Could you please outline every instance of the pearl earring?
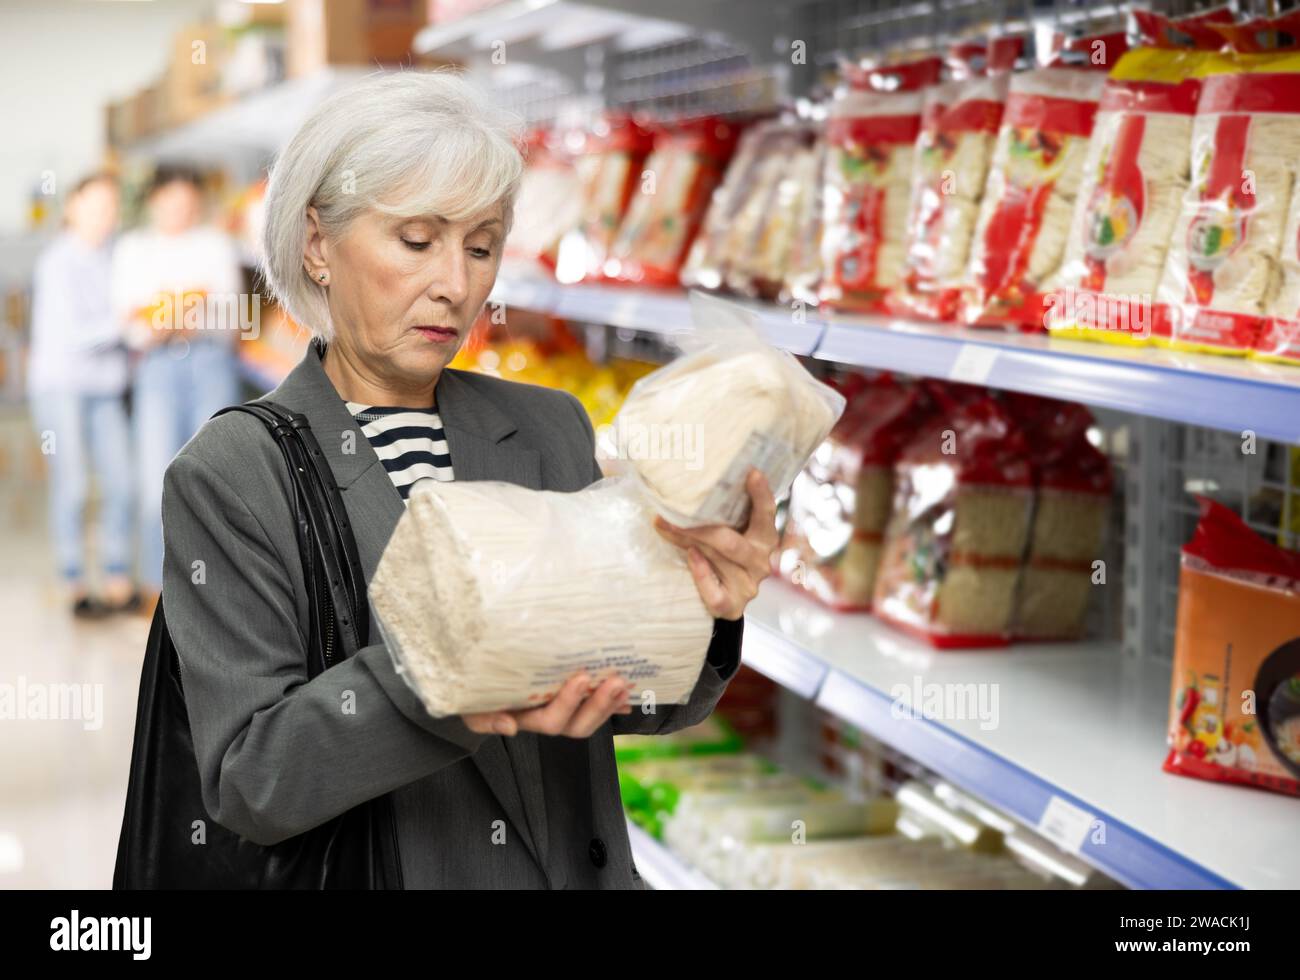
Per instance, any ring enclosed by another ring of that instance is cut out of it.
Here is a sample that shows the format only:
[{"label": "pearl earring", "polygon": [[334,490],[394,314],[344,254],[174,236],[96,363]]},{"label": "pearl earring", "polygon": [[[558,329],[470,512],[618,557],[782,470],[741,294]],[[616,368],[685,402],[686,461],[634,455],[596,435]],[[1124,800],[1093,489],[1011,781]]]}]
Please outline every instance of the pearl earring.
[{"label": "pearl earring", "polygon": [[328,274],[323,272],[318,276],[319,281],[322,283],[326,282]]}]

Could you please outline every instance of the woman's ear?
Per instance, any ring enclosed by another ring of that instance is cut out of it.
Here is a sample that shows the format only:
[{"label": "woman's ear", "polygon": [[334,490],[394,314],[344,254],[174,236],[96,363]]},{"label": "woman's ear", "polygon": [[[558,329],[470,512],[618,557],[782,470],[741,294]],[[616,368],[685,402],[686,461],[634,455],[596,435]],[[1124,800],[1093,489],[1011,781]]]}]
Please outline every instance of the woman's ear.
[{"label": "woman's ear", "polygon": [[[322,232],[318,213],[315,206],[309,205],[307,209],[307,231],[304,249],[304,267],[311,278],[318,282],[328,282],[328,245]],[[326,277],[323,281],[322,275]]]}]

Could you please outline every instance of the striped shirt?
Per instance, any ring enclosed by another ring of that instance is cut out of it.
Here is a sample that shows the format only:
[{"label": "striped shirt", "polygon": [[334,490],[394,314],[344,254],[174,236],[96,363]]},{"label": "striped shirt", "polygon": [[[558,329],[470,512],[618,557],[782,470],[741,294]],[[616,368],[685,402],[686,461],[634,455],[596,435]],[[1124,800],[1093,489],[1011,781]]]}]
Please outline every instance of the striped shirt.
[{"label": "striped shirt", "polygon": [[395,487],[404,501],[408,500],[411,487],[417,480],[428,477],[443,481],[453,481],[454,473],[441,420],[436,410],[423,410],[398,407],[374,407],[347,401],[347,407],[381,461]]}]

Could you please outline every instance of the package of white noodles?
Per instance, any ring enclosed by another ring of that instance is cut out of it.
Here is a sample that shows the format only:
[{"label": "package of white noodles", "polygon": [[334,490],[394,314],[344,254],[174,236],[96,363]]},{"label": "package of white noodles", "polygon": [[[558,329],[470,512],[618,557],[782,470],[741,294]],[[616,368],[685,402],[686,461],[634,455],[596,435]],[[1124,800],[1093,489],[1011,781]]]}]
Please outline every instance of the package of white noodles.
[{"label": "package of white noodles", "polygon": [[1210,52],[1139,47],[1121,57],[1110,74],[1102,94],[1059,271],[1048,278],[1046,325],[1054,335],[1141,346],[1151,341],[1153,303],[1171,236],[1190,178],[1190,147],[1193,121],[1200,85],[1196,73]]},{"label": "package of white noodles", "polygon": [[794,356],[767,343],[752,312],[736,304],[693,291],[691,301],[696,328],[678,341],[683,353],[671,363],[635,382],[613,424],[619,455],[653,507],[668,521],[684,527],[721,524],[743,529],[748,519],[750,500],[745,482],[752,466],[762,471],[776,497],[785,497],[795,477],[843,411],[846,399],[838,392],[813,378]]},{"label": "package of white noodles", "polygon": [[596,684],[615,673],[633,684],[632,705],[685,703],[700,675],[712,634],[714,620],[700,598],[682,551],[654,531],[651,513],[631,480],[613,477],[574,493],[539,491],[498,481],[418,482],[370,583],[370,601],[396,669],[433,716],[536,707],[552,699],[567,679],[584,670]]},{"label": "package of white noodles", "polygon": [[1300,153],[1300,53],[1216,55],[1205,65],[1192,136],[1191,179],[1171,240],[1159,289],[1155,334],[1157,341],[1179,349],[1245,355],[1255,346],[1280,283],[1278,257],[1283,244],[1288,207]]},{"label": "package of white noodles", "polygon": [[749,499],[743,482],[750,466],[761,468],[780,496],[843,411],[844,397],[813,379],[791,355],[768,346],[745,312],[733,304],[693,296],[700,328],[682,340],[683,356],[637,383],[616,423],[620,451],[628,456],[628,475],[601,480],[577,492],[540,491],[498,481],[418,481],[370,582],[369,599],[397,671],[434,717],[539,706],[552,699],[568,678],[584,670],[595,684],[613,674],[633,683],[633,705],[685,703],[698,680],[713,633],[714,619],[701,599],[683,551],[654,530],[655,512],[684,525],[745,523]]},{"label": "package of white noodles", "polygon": [[1007,95],[1009,77],[1006,73],[947,82],[927,88],[920,132],[915,147],[907,245],[907,271],[903,285],[890,297],[891,310],[944,322],[954,317],[960,297],[961,278],[964,272]]}]

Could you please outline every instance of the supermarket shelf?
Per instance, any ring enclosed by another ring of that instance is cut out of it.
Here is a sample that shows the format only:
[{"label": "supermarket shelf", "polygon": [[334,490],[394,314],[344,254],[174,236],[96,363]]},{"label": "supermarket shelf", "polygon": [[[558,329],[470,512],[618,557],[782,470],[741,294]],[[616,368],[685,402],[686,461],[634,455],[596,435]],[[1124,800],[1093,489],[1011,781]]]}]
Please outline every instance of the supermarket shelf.
[{"label": "supermarket shelf", "polygon": [[628,829],[634,862],[643,879],[655,890],[717,890],[719,886],[685,863],[641,828],[629,820]]},{"label": "supermarket shelf", "polygon": [[[532,276],[513,274],[504,270],[498,277],[491,299],[495,302],[578,321],[599,323],[671,336],[692,330],[693,322],[688,297],[680,290],[656,290],[628,286],[588,284],[564,285]],[[796,322],[788,311],[770,304],[737,301],[736,305],[753,312],[770,343],[799,355],[810,355],[817,349],[824,327],[823,323],[810,317],[803,322]]]},{"label": "supermarket shelf", "polygon": [[1300,440],[1300,368],[1151,348],[1132,349],[1032,335],[950,328],[869,317],[830,317],[815,355],[820,359],[971,383],[1082,402],[1089,405],[1236,432],[1252,430],[1260,437],[1293,443]]},{"label": "supermarket shelf", "polygon": [[[1123,883],[1139,888],[1300,888],[1300,854],[1289,846],[1300,811],[1300,801],[1256,790],[1210,783],[1161,772],[1171,676],[1167,665],[1124,658],[1116,645],[1098,643],[1023,645],[1000,651],[939,651],[891,629],[867,614],[835,614],[781,581],[768,580],[746,612],[744,662],[776,679],[825,672],[815,694],[817,703],[1036,830]],[[985,692],[984,711],[967,711],[969,717],[919,718],[894,710],[895,695],[932,684],[947,692]]]},{"label": "supermarket shelf", "polygon": [[192,121],[132,144],[128,149],[131,153],[158,160],[206,161],[214,159],[223,160],[242,153],[271,155],[282,147],[309,113],[331,94],[373,72],[372,68],[329,67],[300,78],[287,80],[224,105]]},{"label": "supermarket shelf", "polygon": [[[796,322],[788,309],[775,305],[740,300],[737,304],[753,312],[771,342],[792,352],[836,362],[1062,398],[1131,413],[1236,432],[1250,430],[1263,439],[1300,443],[1300,368],[1158,349],[1132,349],[1032,335],[953,328],[880,318],[809,313],[803,322]],[[681,291],[581,284],[563,285],[534,276],[502,272],[493,295],[497,301],[566,318],[671,335],[689,329],[692,323],[687,296]]]}]

